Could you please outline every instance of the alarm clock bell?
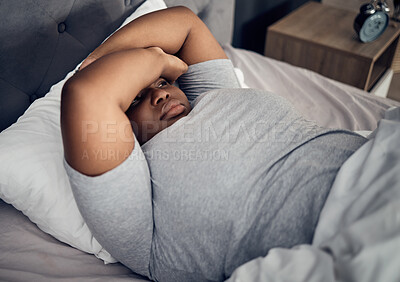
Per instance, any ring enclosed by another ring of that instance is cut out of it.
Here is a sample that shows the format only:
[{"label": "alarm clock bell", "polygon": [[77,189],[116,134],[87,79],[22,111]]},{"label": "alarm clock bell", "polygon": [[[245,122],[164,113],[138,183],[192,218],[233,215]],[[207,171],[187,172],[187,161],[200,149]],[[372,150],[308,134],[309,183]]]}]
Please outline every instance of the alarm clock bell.
[{"label": "alarm clock bell", "polygon": [[389,23],[389,12],[390,10],[386,2],[387,1],[378,1],[374,0],[367,4],[362,5],[360,8],[360,12],[355,19],[354,24],[354,28],[361,42],[367,43],[376,40],[386,29]]}]

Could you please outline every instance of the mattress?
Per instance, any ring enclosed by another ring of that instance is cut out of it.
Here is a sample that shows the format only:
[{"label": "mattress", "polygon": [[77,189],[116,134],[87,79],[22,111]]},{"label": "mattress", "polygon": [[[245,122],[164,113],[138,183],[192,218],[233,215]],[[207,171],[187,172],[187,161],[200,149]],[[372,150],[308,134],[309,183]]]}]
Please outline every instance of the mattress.
[{"label": "mattress", "polygon": [[[355,130],[374,130],[377,126],[377,122],[383,117],[385,110],[392,106],[400,106],[398,102],[387,99],[372,96],[368,93],[347,85],[330,80],[315,73],[264,57],[254,52],[234,48],[225,44],[224,48],[238,71],[238,76],[243,86],[268,90],[286,98],[306,117],[316,121],[322,126]],[[59,241],[42,231],[23,214],[12,206],[0,200],[0,281],[148,281],[147,279],[135,274],[120,263],[110,264],[105,264],[94,256],[81,251]]]}]

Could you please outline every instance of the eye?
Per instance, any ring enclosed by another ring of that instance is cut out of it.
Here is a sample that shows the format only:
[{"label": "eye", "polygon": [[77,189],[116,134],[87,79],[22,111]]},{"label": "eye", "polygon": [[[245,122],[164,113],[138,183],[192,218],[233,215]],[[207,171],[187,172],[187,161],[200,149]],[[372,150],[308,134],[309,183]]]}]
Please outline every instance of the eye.
[{"label": "eye", "polygon": [[134,99],[131,104],[131,108],[132,107],[138,104],[140,101],[142,97],[141,98],[141,93],[139,93]]},{"label": "eye", "polygon": [[162,79],[157,83],[157,87],[160,88],[162,88],[170,84],[164,79]]}]

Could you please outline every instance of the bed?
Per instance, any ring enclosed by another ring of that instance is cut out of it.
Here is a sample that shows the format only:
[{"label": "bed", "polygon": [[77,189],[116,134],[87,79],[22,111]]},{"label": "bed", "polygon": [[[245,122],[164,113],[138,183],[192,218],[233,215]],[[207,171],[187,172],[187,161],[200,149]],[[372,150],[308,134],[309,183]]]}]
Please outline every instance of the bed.
[{"label": "bed", "polygon": [[117,262],[96,241],[80,215],[73,198],[67,177],[62,165],[62,144],[59,126],[59,109],[61,88],[66,79],[72,75],[81,61],[99,44],[122,24],[144,13],[169,6],[184,5],[196,12],[208,26],[234,64],[236,73],[242,86],[267,90],[286,98],[306,117],[323,126],[361,132],[372,139],[347,161],[339,173],[321,215],[312,245],[297,246],[292,249],[272,249],[267,256],[253,260],[238,268],[228,280],[237,281],[399,281],[400,247],[400,155],[398,143],[400,139],[400,119],[399,102],[377,97],[358,89],[323,77],[315,73],[264,57],[253,52],[235,48],[230,45],[233,28],[234,0],[209,1],[169,0],[127,0],[33,1],[0,1],[0,125],[0,235],[0,281],[148,281]]}]

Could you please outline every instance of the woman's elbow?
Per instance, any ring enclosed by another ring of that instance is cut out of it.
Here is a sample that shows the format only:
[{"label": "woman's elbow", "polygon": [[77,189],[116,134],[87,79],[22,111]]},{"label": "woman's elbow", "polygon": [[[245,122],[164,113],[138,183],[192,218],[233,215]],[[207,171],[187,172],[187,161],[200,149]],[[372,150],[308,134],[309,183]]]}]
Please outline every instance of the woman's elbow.
[{"label": "woman's elbow", "polygon": [[64,85],[63,86],[61,94],[61,108],[62,110],[67,108],[71,103],[80,103],[86,98],[90,95],[90,87],[87,82],[76,74],[75,75],[68,79]]}]

